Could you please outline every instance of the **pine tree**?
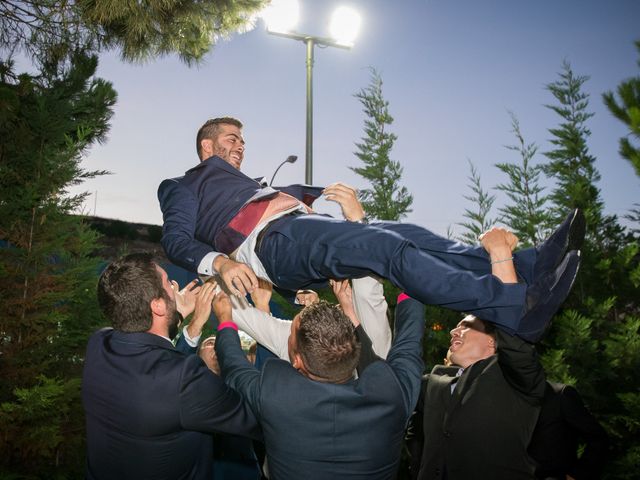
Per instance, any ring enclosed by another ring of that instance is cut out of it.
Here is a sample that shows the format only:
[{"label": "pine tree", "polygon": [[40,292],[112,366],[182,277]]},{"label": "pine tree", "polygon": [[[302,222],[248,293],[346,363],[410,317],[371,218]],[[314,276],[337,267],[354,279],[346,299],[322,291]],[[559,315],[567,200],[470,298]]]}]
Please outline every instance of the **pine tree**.
[{"label": "pine tree", "polygon": [[550,107],[564,119],[558,128],[552,129],[554,150],[546,154],[550,161],[544,171],[558,182],[550,199],[556,219],[574,206],[583,208],[587,219],[587,237],[583,248],[582,263],[577,282],[562,311],[556,315],[549,335],[542,346],[542,357],[548,378],[576,385],[588,404],[611,436],[612,455],[604,478],[635,478],[640,454],[640,423],[638,419],[640,372],[640,324],[637,292],[640,287],[640,246],[637,237],[620,226],[615,216],[603,216],[599,190],[594,184],[599,180],[594,157],[588,153],[587,140],[590,134],[585,122],[593,115],[587,112],[588,96],[580,91],[587,77],[576,77],[565,61],[560,80],[548,86],[560,105]]},{"label": "pine tree", "polygon": [[127,1],[63,0],[33,1],[5,0],[0,3],[0,49],[10,53],[22,51],[35,60],[39,58],[68,58],[69,53],[80,47],[96,52],[102,49],[119,48],[124,60],[139,61],[176,52],[184,62],[190,63],[200,60],[219,39],[246,28],[254,20],[253,16],[266,4],[267,0],[190,0],[186,1],[172,0]]},{"label": "pine tree", "polygon": [[520,165],[512,163],[499,163],[495,165],[508,176],[509,183],[501,184],[495,187],[499,190],[505,192],[511,203],[499,209],[501,215],[500,220],[508,226],[519,238],[521,246],[537,246],[546,236],[546,227],[549,223],[549,217],[545,210],[546,197],[542,194],[544,187],[540,186],[540,176],[543,167],[539,165],[532,165],[532,161],[537,152],[538,148],[534,143],[526,144],[520,128],[519,122],[515,115],[510,112],[512,130],[518,142],[516,145],[507,146],[506,148],[519,154],[521,161]]},{"label": "pine tree", "polygon": [[[618,102],[613,92],[607,92],[603,94],[603,99],[605,104],[613,115],[621,121],[626,124],[629,129],[629,136],[621,137],[619,151],[620,155],[631,163],[637,175],[640,176],[640,145],[637,144],[640,142],[640,76],[636,76],[620,83],[617,88]],[[640,41],[636,41],[635,44],[640,54]],[[633,144],[629,137],[635,139],[636,145]],[[640,66],[640,59],[637,64]]]},{"label": "pine tree", "polygon": [[546,86],[557,101],[558,105],[547,105],[547,107],[559,115],[562,121],[558,127],[549,130],[553,137],[549,142],[556,148],[545,153],[550,162],[544,166],[545,173],[556,181],[556,185],[550,196],[554,219],[559,222],[570,211],[579,207],[584,211],[589,232],[595,233],[595,228],[602,223],[602,205],[599,189],[594,184],[600,180],[600,175],[595,166],[595,158],[589,153],[587,141],[591,133],[585,124],[594,114],[587,111],[590,96],[582,91],[582,87],[589,77],[575,75],[568,61],[564,61],[559,80]]},{"label": "pine tree", "polygon": [[381,76],[375,69],[371,69],[371,83],[355,95],[363,106],[366,117],[364,129],[365,133],[361,143],[356,143],[357,151],[355,155],[364,163],[365,167],[350,167],[352,171],[363,177],[370,182],[372,188],[360,190],[359,196],[365,211],[368,217],[383,220],[399,220],[409,213],[413,198],[406,188],[399,184],[403,170],[399,162],[390,159],[390,154],[397,136],[387,131],[386,127],[392,124],[393,119],[388,110],[389,102],[384,99],[382,89],[383,82]]},{"label": "pine tree", "polygon": [[464,198],[472,203],[476,210],[466,209],[463,216],[470,221],[459,223],[466,231],[461,235],[457,237],[459,241],[472,245],[478,244],[478,239],[481,234],[495,225],[495,220],[489,217],[493,205],[495,201],[495,195],[492,195],[482,187],[480,175],[472,162],[468,160],[471,173],[468,179],[470,183],[467,185],[471,190],[473,195],[465,195]]},{"label": "pine tree", "polygon": [[84,170],[80,166],[81,157],[89,146],[105,138],[116,95],[110,83],[94,77],[98,58],[78,53],[63,68],[53,65],[39,76],[15,75],[10,65],[0,63],[0,193],[0,238],[3,244],[0,250],[0,332],[2,360],[0,366],[0,465],[26,473],[42,473],[56,467],[73,470],[81,466],[83,419],[81,412],[79,382],[81,363],[88,335],[101,323],[95,296],[99,259],[92,256],[96,243],[96,236],[74,212],[82,203],[84,195],[68,195],[68,187],[105,172]]}]

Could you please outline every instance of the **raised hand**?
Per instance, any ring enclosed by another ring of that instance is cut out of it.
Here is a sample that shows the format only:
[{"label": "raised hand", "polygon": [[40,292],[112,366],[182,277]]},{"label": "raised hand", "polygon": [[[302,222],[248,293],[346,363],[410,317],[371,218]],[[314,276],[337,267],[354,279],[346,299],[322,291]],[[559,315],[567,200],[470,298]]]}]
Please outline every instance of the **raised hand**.
[{"label": "raised hand", "polygon": [[303,306],[307,306],[319,301],[319,296],[315,291],[311,290],[298,290],[295,299],[297,303]]},{"label": "raised hand", "polygon": [[229,322],[233,322],[232,315],[232,307],[230,299],[228,295],[224,291],[220,290],[215,296],[213,303],[213,310],[219,322],[220,323]]},{"label": "raised hand", "polygon": [[365,213],[357,197],[357,190],[350,186],[340,182],[336,182],[326,187],[323,191],[326,200],[335,202],[340,205],[344,218],[349,221],[355,222],[363,220],[365,217]]},{"label": "raised hand", "polygon": [[270,313],[269,302],[271,298],[272,294],[273,288],[272,284],[262,279],[258,279],[258,287],[251,292],[251,298],[253,302],[255,307],[263,312]]},{"label": "raised hand", "polygon": [[343,311],[356,327],[360,324],[355,312],[355,309],[353,303],[352,289],[349,280],[345,279],[346,280],[330,280],[330,284],[337,299]]},{"label": "raised hand", "polygon": [[221,255],[214,260],[214,268],[222,279],[228,291],[232,294],[240,297],[244,297],[258,287],[258,279],[250,266],[246,264],[234,261]]},{"label": "raised hand", "polygon": [[190,338],[195,338],[200,336],[203,328],[210,316],[212,308],[212,303],[217,285],[215,281],[210,280],[201,287],[196,297],[195,304],[194,313],[189,323],[186,327]]},{"label": "raised hand", "polygon": [[196,299],[197,295],[200,291],[201,287],[198,279],[194,279],[182,289],[179,288],[179,284],[172,279],[171,284],[172,288],[175,293],[176,308],[183,318],[185,318],[192,313],[195,307]]}]

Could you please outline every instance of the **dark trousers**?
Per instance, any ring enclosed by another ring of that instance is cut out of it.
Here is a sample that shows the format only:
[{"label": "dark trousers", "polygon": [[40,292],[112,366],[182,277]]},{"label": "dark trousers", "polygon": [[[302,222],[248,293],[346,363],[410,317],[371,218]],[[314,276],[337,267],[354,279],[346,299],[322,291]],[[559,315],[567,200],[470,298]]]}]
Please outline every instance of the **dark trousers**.
[{"label": "dark trousers", "polygon": [[279,287],[294,290],[328,279],[357,278],[373,273],[388,279],[412,297],[426,304],[438,305],[455,310],[472,313],[483,319],[499,324],[512,333],[516,333],[523,311],[527,285],[531,281],[535,254],[534,248],[516,253],[516,270],[525,283],[505,284],[491,274],[489,257],[482,247],[470,247],[444,238],[416,225],[390,222],[379,222],[368,225],[348,222],[317,214],[286,215],[271,223],[262,237],[257,253],[271,279]]}]

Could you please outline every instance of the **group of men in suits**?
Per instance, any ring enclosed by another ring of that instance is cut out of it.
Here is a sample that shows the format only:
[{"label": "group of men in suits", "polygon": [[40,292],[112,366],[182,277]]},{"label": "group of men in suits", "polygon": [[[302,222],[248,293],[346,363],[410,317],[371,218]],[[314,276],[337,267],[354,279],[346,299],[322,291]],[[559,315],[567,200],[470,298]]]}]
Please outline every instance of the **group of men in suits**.
[{"label": "group of men in suits", "polygon": [[[422,409],[424,441],[420,478],[532,478],[526,450],[544,390],[544,376],[532,345],[544,335],[552,317],[571,289],[581,259],[576,249],[585,228],[581,215],[574,212],[541,247],[513,252],[517,238],[503,229],[493,229],[482,238],[482,247],[465,247],[414,225],[384,222],[368,223],[352,190],[339,184],[323,190],[326,197],[341,204],[345,222],[312,212],[310,204],[323,191],[306,185],[274,190],[239,172],[245,153],[240,121],[225,117],[206,122],[197,134],[197,149],[201,162],[181,177],[162,182],[158,194],[164,217],[163,246],[171,261],[200,274],[217,276],[223,291],[215,293],[211,284],[189,289],[191,301],[186,301],[167,280],[165,272],[148,257],[129,256],[109,266],[100,279],[98,300],[114,328],[96,333],[88,344],[83,391],[87,416],[88,478],[211,478],[211,452],[207,432],[218,431],[265,438],[271,478],[393,478],[398,465],[405,428],[417,402]],[[395,336],[388,351],[374,352],[347,300],[339,308],[323,303],[305,307],[284,330],[277,326],[279,345],[285,337],[288,360],[270,360],[259,373],[245,358],[236,332],[243,316],[235,298],[260,291],[260,278],[286,290],[305,288],[334,279],[359,278],[374,274],[387,278],[407,292],[396,309]],[[424,302],[474,313],[452,331],[451,356],[459,365],[455,375],[431,375],[421,382]],[[172,348],[170,339],[175,327],[179,302],[185,317],[193,309],[200,322],[213,308],[220,323],[215,347],[224,382],[196,355],[186,356]],[[473,463],[483,459],[484,473]],[[492,442],[477,434],[483,429]]]}]

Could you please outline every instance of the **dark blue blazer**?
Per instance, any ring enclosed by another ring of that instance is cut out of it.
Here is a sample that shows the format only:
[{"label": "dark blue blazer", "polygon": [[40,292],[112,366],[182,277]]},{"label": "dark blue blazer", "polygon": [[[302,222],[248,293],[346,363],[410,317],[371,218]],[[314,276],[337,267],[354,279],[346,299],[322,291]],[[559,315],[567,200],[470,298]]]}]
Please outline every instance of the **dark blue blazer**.
[{"label": "dark blue blazer", "polygon": [[85,360],[82,389],[83,403],[86,415],[87,443],[86,479],[212,479],[212,433],[218,431],[260,438],[257,421],[238,393],[226,386],[222,380],[211,372],[197,355],[186,356],[176,350],[169,341],[157,335],[146,333],[125,333],[106,328],[93,334],[89,341]]},{"label": "dark blue blazer", "polygon": [[396,335],[386,361],[375,361],[365,368],[358,379],[342,384],[323,383],[312,380],[302,375],[287,362],[278,359],[268,360],[260,373],[250,365],[241,349],[237,332],[228,328],[218,332],[216,348],[222,372],[226,382],[238,390],[251,406],[263,426],[270,476],[271,480],[289,479],[322,480],[334,478],[372,480],[394,478],[399,464],[405,428],[418,397],[423,366],[421,345],[424,326],[424,307],[416,301],[409,299],[402,302],[396,308]]},{"label": "dark blue blazer", "polygon": [[235,233],[225,228],[247,202],[259,192],[268,198],[269,194],[275,195],[277,191],[283,191],[310,205],[321,193],[322,188],[302,185],[296,185],[275,189],[263,186],[260,182],[249,177],[218,157],[214,155],[186,172],[184,176],[165,180],[159,186],[158,197],[163,214],[163,234],[161,242],[168,257],[172,262],[190,271],[196,272],[200,262],[205,255],[213,251],[227,253],[227,245],[238,244],[243,239],[234,237]]}]

